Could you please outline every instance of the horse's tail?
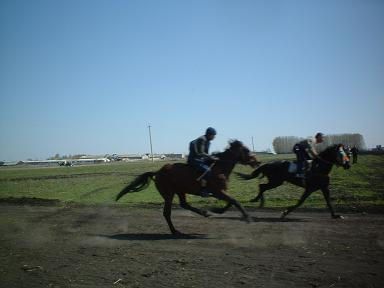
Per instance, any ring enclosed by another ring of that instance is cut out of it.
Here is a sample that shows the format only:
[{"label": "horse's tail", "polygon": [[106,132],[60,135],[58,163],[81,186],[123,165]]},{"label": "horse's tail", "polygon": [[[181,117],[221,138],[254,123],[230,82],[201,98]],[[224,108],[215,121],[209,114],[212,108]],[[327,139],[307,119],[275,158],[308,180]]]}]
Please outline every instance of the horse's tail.
[{"label": "horse's tail", "polygon": [[259,179],[260,178],[264,177],[264,171],[266,167],[264,166],[267,164],[264,164],[255,169],[252,173],[248,175],[249,174],[245,174],[237,172],[236,171],[237,176],[241,178],[241,179],[248,180],[258,177],[260,175]]},{"label": "horse's tail", "polygon": [[156,174],[156,172],[147,172],[138,176],[127,186],[122,190],[120,192],[116,197],[116,201],[117,201],[123,196],[128,193],[137,192],[138,192],[147,188],[150,183],[150,181]]}]

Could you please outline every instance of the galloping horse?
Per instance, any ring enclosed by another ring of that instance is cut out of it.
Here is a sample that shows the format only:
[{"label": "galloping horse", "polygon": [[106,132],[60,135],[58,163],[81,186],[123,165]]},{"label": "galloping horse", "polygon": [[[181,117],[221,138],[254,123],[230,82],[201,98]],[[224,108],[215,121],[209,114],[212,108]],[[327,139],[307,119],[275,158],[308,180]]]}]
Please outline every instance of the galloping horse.
[{"label": "galloping horse", "polygon": [[[171,209],[174,196],[178,195],[181,207],[194,212],[203,216],[208,217],[207,211],[192,207],[186,200],[186,194],[200,195],[201,185],[196,179],[202,174],[188,164],[182,163],[177,163],[173,164],[166,164],[161,169],[156,172],[147,172],[140,175],[127,186],[116,196],[116,202],[124,195],[128,193],[141,191],[147,187],[151,179],[154,180],[157,190],[165,200],[163,213],[172,234],[183,234],[175,229],[171,220]],[[249,149],[237,140],[229,141],[229,147],[223,152],[214,154],[218,159],[212,167],[212,173],[213,175],[207,184],[207,188],[213,193],[212,197],[225,201],[237,207],[242,214],[245,220],[249,221],[249,216],[237,200],[226,194],[228,178],[234,167],[238,163],[255,168],[259,163],[255,157],[251,155]]]},{"label": "galloping horse", "polygon": [[334,164],[338,166],[342,166],[345,170],[350,168],[349,159],[344,150],[343,144],[329,146],[329,147],[319,154],[319,158],[313,160],[311,169],[308,173],[306,177],[305,183],[303,183],[303,179],[295,177],[296,172],[291,172],[289,169],[293,162],[285,161],[274,161],[260,166],[249,175],[239,173],[235,173],[243,179],[250,180],[262,174],[261,178],[265,176],[268,178],[268,183],[259,185],[259,194],[250,202],[255,202],[261,200],[261,207],[264,203],[264,198],[263,193],[267,190],[275,188],[281,185],[285,181],[304,188],[306,189],[296,205],[287,208],[282,214],[281,218],[283,218],[303,203],[310,194],[320,189],[322,192],[331,214],[332,218],[340,218],[340,215],[335,214],[330,199],[329,183],[330,181],[329,174]]}]

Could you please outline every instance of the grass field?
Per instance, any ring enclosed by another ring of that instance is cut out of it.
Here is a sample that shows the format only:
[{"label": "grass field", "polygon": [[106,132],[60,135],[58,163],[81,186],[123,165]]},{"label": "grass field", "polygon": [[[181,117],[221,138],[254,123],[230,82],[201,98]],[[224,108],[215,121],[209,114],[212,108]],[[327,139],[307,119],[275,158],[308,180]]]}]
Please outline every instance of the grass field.
[{"label": "grass field", "polygon": [[[71,202],[85,204],[116,204],[114,199],[118,192],[138,174],[148,171],[155,171],[167,162],[152,162],[118,163],[68,167],[0,167],[0,199],[15,198],[31,198],[56,199],[64,203]],[[334,167],[331,173],[331,194],[334,205],[354,210],[367,207],[384,207],[384,156],[363,155],[359,157],[359,162],[349,170]],[[295,203],[302,193],[304,189],[288,184],[284,185],[265,193],[266,201],[266,207],[283,207]],[[239,180],[232,174],[230,181],[229,193],[247,207],[258,205],[249,201],[258,191],[258,185],[266,179],[255,179],[248,181]],[[128,194],[119,201],[118,205],[128,204],[132,205],[153,204],[159,204],[163,202],[153,183],[143,192]],[[303,207],[311,207],[322,208],[326,206],[319,190],[308,198]],[[263,163],[280,159],[292,159],[293,155],[267,155],[258,157]],[[188,200],[192,203],[211,204],[219,202],[215,199],[192,196],[188,196]],[[238,165],[234,170],[250,174],[251,168]]]}]

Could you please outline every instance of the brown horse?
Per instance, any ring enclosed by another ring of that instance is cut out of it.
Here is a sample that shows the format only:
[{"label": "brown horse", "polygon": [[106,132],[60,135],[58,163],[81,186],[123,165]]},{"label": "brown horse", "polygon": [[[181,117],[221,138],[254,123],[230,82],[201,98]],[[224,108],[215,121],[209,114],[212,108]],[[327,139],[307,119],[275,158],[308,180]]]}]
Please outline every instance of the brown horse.
[{"label": "brown horse", "polygon": [[[201,186],[197,179],[201,174],[196,169],[185,163],[177,163],[173,164],[166,164],[161,169],[156,172],[147,172],[140,175],[135,179],[116,196],[116,202],[124,195],[128,193],[141,191],[147,187],[151,179],[154,180],[157,189],[165,201],[164,206],[163,215],[167,222],[172,234],[182,234],[173,225],[171,218],[171,210],[173,199],[176,194],[179,198],[181,207],[194,212],[203,216],[208,217],[207,211],[193,207],[186,201],[186,194],[200,195]],[[245,165],[249,165],[255,168],[259,163],[255,157],[251,155],[249,149],[237,140],[229,141],[229,147],[223,152],[214,154],[218,159],[212,167],[212,176],[207,185],[208,190],[212,192],[212,197],[225,201],[238,208],[242,214],[245,220],[249,221],[249,216],[240,204],[240,203],[226,193],[228,179],[236,163]]]}]

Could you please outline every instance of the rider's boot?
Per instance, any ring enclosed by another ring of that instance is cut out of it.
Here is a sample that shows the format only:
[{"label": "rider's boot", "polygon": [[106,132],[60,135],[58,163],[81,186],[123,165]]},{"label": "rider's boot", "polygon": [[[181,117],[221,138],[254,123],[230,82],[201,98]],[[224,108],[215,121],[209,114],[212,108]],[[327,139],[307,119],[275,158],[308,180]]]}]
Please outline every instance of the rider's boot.
[{"label": "rider's boot", "polygon": [[305,186],[306,184],[306,178],[305,171],[301,170],[300,172],[298,171],[295,176],[299,179],[300,179],[302,186]]},{"label": "rider's boot", "polygon": [[200,190],[200,195],[203,197],[209,197],[213,195],[212,192],[211,192],[205,187]]},{"label": "rider's boot", "polygon": [[200,191],[200,195],[203,197],[208,197],[212,196],[212,192],[208,190],[207,185],[207,180],[203,179],[202,180],[201,178],[200,183],[202,189]]}]

